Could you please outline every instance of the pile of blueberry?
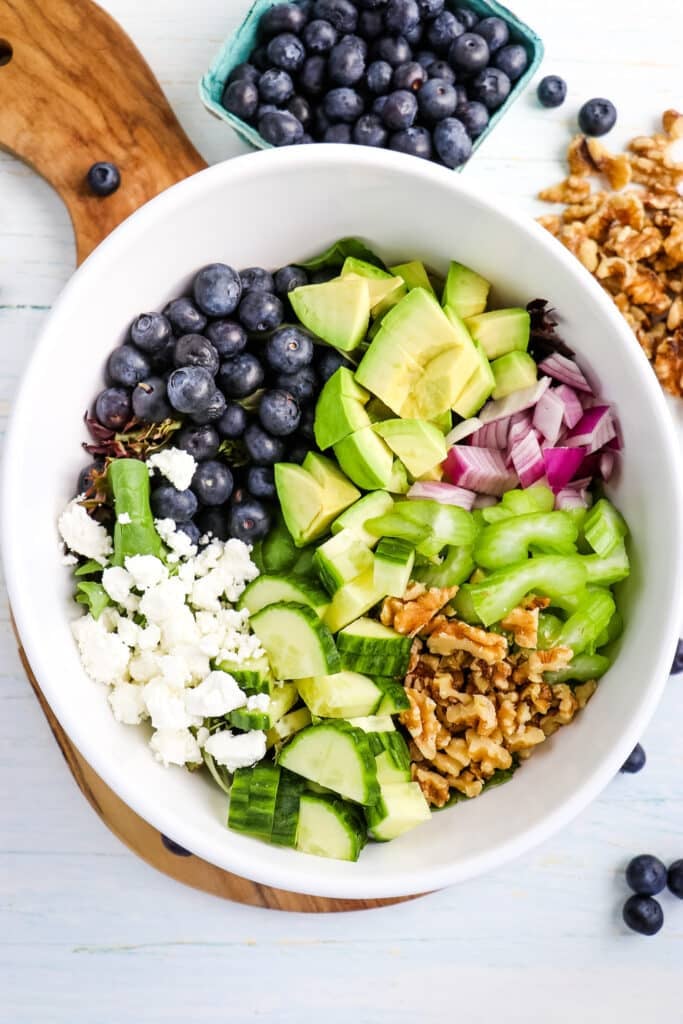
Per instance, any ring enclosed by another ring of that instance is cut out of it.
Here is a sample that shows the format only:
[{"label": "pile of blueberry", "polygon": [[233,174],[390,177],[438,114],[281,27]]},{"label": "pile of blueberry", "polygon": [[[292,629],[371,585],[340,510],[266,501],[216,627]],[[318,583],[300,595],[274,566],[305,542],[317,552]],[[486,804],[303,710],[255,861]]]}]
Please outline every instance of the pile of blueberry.
[{"label": "pile of blueberry", "polygon": [[623,910],[623,918],[626,925],[632,930],[644,935],[654,935],[661,929],[664,919],[663,911],[660,903],[654,897],[667,887],[678,899],[683,899],[683,860],[679,859],[672,863],[668,870],[660,859],[650,854],[642,854],[632,859],[625,870],[626,881],[634,894],[626,900]]},{"label": "pile of blueberry", "polygon": [[275,146],[315,142],[351,143],[386,148],[434,160],[452,168],[462,165],[471,155],[472,141],[486,129],[491,113],[500,107],[529,64],[525,47],[511,40],[507,23],[499,17],[480,17],[466,6],[446,9],[444,0],[304,0],[300,3],[279,3],[265,12],[259,22],[259,43],[248,60],[231,70],[222,98],[225,109],[256,128],[265,141]]},{"label": "pile of blueberry", "polygon": [[[224,540],[231,536],[252,542],[266,535],[271,523],[270,503],[275,497],[272,465],[282,460],[301,462],[308,450],[314,448],[313,423],[315,404],[322,385],[345,360],[336,351],[321,344],[297,323],[287,296],[292,289],[330,275],[326,271],[309,274],[301,267],[285,266],[273,274],[257,266],[238,272],[226,264],[215,263],[202,268],[194,278],[191,294],[170,301],[162,312],[143,313],[132,323],[127,339],[111,353],[106,367],[107,386],[95,399],[94,420],[103,430],[119,432],[137,422],[147,424],[179,419],[183,424],[170,443],[190,453],[199,462],[190,489],[181,492],[165,481],[153,481],[151,500],[154,516],[173,519],[195,542],[207,533]],[[84,469],[79,480],[79,492],[87,488],[97,463]]]}]

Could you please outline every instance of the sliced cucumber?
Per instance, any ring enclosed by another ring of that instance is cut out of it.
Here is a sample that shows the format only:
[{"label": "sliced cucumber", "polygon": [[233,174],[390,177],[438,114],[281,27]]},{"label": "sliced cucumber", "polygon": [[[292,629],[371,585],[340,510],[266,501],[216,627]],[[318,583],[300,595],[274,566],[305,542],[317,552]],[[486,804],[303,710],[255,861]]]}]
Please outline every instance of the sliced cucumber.
[{"label": "sliced cucumber", "polygon": [[286,714],[277,721],[268,731],[266,737],[267,748],[269,748],[286,740],[298,732],[310,725],[312,720],[310,712],[307,707],[301,707]]},{"label": "sliced cucumber", "polygon": [[410,755],[408,746],[401,732],[394,731],[373,731],[368,737],[370,748],[375,756],[387,753],[395,769],[410,773]]},{"label": "sliced cucumber", "polygon": [[410,705],[404,686],[393,678],[378,676],[373,676],[373,680],[381,690],[383,695],[376,712],[377,715],[393,715],[409,709]]},{"label": "sliced cucumber", "polygon": [[395,732],[395,726],[392,718],[388,715],[378,716],[373,714],[372,716],[352,718],[347,720],[353,727],[358,728],[367,733],[374,733]]},{"label": "sliced cucumber", "polygon": [[375,760],[369,746],[366,734],[341,720],[334,720],[312,725],[298,733],[279,753],[278,762],[281,766],[325,787],[344,797],[365,805],[376,804],[380,794],[377,781]]},{"label": "sliced cucumber", "polygon": [[305,793],[300,797],[296,843],[296,848],[300,851],[314,855],[348,861],[356,861],[366,841],[366,830],[357,809],[337,798],[331,798],[310,793]]},{"label": "sliced cucumber", "polygon": [[404,768],[397,765],[391,753],[387,750],[383,750],[375,756],[377,775],[381,787],[397,783],[411,782],[411,776],[410,767]]},{"label": "sliced cucumber", "polygon": [[269,692],[272,677],[267,657],[264,655],[258,658],[247,659],[241,662],[226,660],[216,663],[216,668],[232,676],[248,696]]},{"label": "sliced cucumber", "polygon": [[379,543],[375,552],[374,571],[375,584],[387,595],[398,597],[402,597],[409,583],[415,560],[415,551],[413,546],[407,541],[395,538],[383,538]]},{"label": "sliced cucumber", "polygon": [[283,683],[279,685],[273,685],[271,689],[269,712],[270,720],[273,725],[281,719],[298,701],[298,692],[294,683]]},{"label": "sliced cucumber", "polygon": [[270,839],[273,844],[289,847],[295,847],[299,816],[300,801],[304,789],[305,783],[299,776],[282,769],[277,793]]},{"label": "sliced cucumber", "polygon": [[239,769],[234,773],[229,808],[228,827],[233,830],[256,836],[268,840],[271,836],[280,776],[280,767],[266,762],[261,762],[251,767]]},{"label": "sliced cucumber", "polygon": [[269,729],[271,725],[271,721],[269,713],[255,709],[239,708],[228,713],[227,718],[229,725],[232,727],[246,732],[254,730],[265,730]]},{"label": "sliced cucumber", "polygon": [[373,714],[382,699],[382,693],[371,679],[364,675],[353,671],[343,671],[332,675],[326,675],[298,680],[297,686],[302,699],[313,714],[326,718],[349,718]]},{"label": "sliced cucumber", "polygon": [[277,678],[291,680],[332,673],[340,669],[341,661],[330,630],[311,608],[306,605],[290,602],[280,602],[263,608],[250,618],[253,630],[267,654],[271,666]]},{"label": "sliced cucumber", "polygon": [[289,576],[265,575],[257,578],[248,585],[238,603],[238,609],[246,608],[251,615],[270,605],[281,602],[294,602],[312,607],[319,616],[323,614],[329,602],[326,592],[316,584],[303,579],[292,580]]},{"label": "sliced cucumber", "polygon": [[329,606],[324,615],[324,620],[332,632],[336,632],[367,612],[385,596],[374,582],[374,572],[370,570],[356,579],[344,585],[335,593]]},{"label": "sliced cucumber", "polygon": [[407,670],[413,639],[401,635],[392,629],[370,618],[361,618],[347,626],[338,634],[337,645],[343,665],[356,671],[372,675],[403,676]]},{"label": "sliced cucumber", "polygon": [[341,531],[321,545],[315,553],[313,563],[323,585],[332,596],[340,587],[373,568],[373,554],[369,547],[363,543],[351,529]]},{"label": "sliced cucumber", "polygon": [[331,531],[333,535],[345,530],[350,530],[367,546],[371,548],[377,543],[378,537],[364,528],[368,519],[384,515],[393,507],[393,500],[391,495],[384,491],[375,491],[367,494],[353,504],[334,521],[331,526]]},{"label": "sliced cucumber", "polygon": [[379,841],[389,841],[430,819],[431,812],[419,785],[413,781],[382,785],[380,801],[365,811],[370,832],[373,838]]}]

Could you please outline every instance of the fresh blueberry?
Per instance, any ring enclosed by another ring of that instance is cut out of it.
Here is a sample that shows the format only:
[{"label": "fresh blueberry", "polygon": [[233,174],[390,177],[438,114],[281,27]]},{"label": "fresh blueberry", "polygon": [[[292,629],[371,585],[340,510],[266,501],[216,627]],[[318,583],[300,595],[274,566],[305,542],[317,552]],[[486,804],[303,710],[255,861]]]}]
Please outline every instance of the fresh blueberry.
[{"label": "fresh blueberry", "polygon": [[376,97],[373,101],[372,106],[372,113],[380,117],[381,119],[382,112],[389,96],[385,95],[381,95]]},{"label": "fresh blueberry", "polygon": [[306,59],[300,72],[298,80],[300,89],[310,96],[319,96],[324,90],[326,79],[327,62],[323,56],[313,56]]},{"label": "fresh blueberry", "polygon": [[254,466],[249,469],[247,473],[247,489],[254,497],[268,500],[276,498],[276,491],[274,481],[274,473],[272,468],[268,466]]},{"label": "fresh blueberry", "polygon": [[196,517],[197,525],[200,532],[200,543],[204,543],[203,538],[214,539],[226,542],[231,536],[229,527],[227,509],[209,508],[203,510]]},{"label": "fresh blueberry", "polygon": [[285,445],[280,437],[274,437],[267,433],[258,423],[252,423],[247,428],[243,436],[247,451],[253,463],[260,465],[272,465],[282,460],[285,452]]},{"label": "fresh blueberry", "polygon": [[189,297],[181,297],[168,303],[164,310],[163,314],[171,324],[173,331],[178,336],[189,333],[202,333],[207,323],[206,317]]},{"label": "fresh blueberry", "polygon": [[262,137],[272,145],[277,147],[295,144],[303,134],[303,127],[296,117],[286,111],[276,111],[264,114],[258,121],[258,130]]},{"label": "fresh blueberry", "polygon": [[354,144],[381,148],[386,146],[388,135],[387,131],[378,115],[370,113],[360,117],[353,127],[352,134],[352,139]]},{"label": "fresh blueberry", "polygon": [[367,69],[366,78],[367,87],[371,93],[378,95],[384,95],[390,90],[393,74],[393,70],[391,65],[387,61],[378,60],[371,63]]},{"label": "fresh blueberry", "polygon": [[[304,129],[309,129],[312,124],[313,116],[310,103],[303,96],[295,95],[288,102],[286,106],[287,111],[293,115],[301,124]],[[299,138],[299,143],[304,142],[303,135]]]},{"label": "fresh blueberry", "polygon": [[428,71],[431,64],[433,63],[438,59],[436,54],[432,50],[424,49],[420,49],[414,55],[414,60],[420,64]]},{"label": "fresh blueberry", "polygon": [[295,437],[295,443],[288,449],[286,459],[289,462],[295,463],[300,465],[304,460],[307,454],[311,449],[310,442],[302,438]]},{"label": "fresh blueberry", "polygon": [[212,374],[203,366],[184,366],[172,371],[167,383],[167,393],[170,404],[179,412],[189,414],[204,411],[215,391],[215,386]]},{"label": "fresh blueberry", "polygon": [[220,443],[220,436],[214,425],[207,424],[202,426],[192,425],[185,425],[174,439],[174,445],[190,454],[197,461],[213,458],[217,454]]},{"label": "fresh blueberry", "polygon": [[155,373],[164,374],[172,368],[173,364],[173,357],[175,348],[176,336],[172,334],[162,350],[156,355],[152,357],[152,365]]},{"label": "fresh blueberry", "polygon": [[462,121],[468,133],[472,139],[477,138],[487,127],[489,120],[489,115],[488,110],[485,105],[477,101],[473,101],[466,104],[462,109],[458,111],[458,119]]},{"label": "fresh blueberry", "polygon": [[451,168],[459,167],[467,161],[472,152],[472,142],[462,122],[452,116],[443,120],[438,123],[434,131],[434,146],[442,163]]},{"label": "fresh blueberry", "polygon": [[153,489],[150,496],[150,505],[155,518],[165,519],[170,518],[177,522],[186,522],[193,518],[198,508],[197,498],[192,490],[179,490],[170,484],[164,483]]},{"label": "fresh blueberry", "polygon": [[680,899],[683,899],[683,860],[679,859],[672,863],[668,869],[667,880],[667,884],[670,891]]},{"label": "fresh blueberry", "polygon": [[242,436],[247,425],[248,419],[247,413],[243,407],[236,402],[232,401],[228,401],[224,412],[220,419],[216,422],[215,427],[221,437],[226,439],[233,440],[237,439]]},{"label": "fresh blueberry", "polygon": [[627,866],[625,874],[627,883],[634,892],[641,895],[655,896],[665,888],[667,881],[667,871],[665,865],[657,857],[647,854],[634,857]]},{"label": "fresh blueberry", "polygon": [[315,141],[312,135],[308,132],[304,132],[299,139],[296,145],[302,145],[313,144]]},{"label": "fresh blueberry", "polygon": [[269,41],[267,48],[268,57],[274,66],[289,72],[295,72],[301,67],[306,57],[306,50],[301,40],[294,33],[286,32],[276,36]]},{"label": "fresh blueberry", "polygon": [[456,74],[449,64],[446,60],[436,60],[428,67],[428,77],[431,79],[440,79],[452,85],[456,83]]},{"label": "fresh blueberry", "polygon": [[471,99],[482,103],[490,110],[494,110],[500,107],[506,100],[511,90],[511,81],[507,74],[502,70],[496,67],[489,67],[478,73],[474,79],[470,88]]},{"label": "fresh blueberry", "polygon": [[270,292],[274,292],[274,280],[271,273],[260,267],[251,267],[241,271],[239,275],[241,282],[243,295],[252,290]]},{"label": "fresh blueberry", "polygon": [[419,126],[413,126],[393,134],[389,140],[389,149],[425,159],[432,159],[432,143],[430,133],[426,128]]},{"label": "fresh blueberry", "polygon": [[187,522],[179,523],[176,524],[176,532],[181,532],[187,535],[193,545],[198,546],[200,538],[201,532],[197,525],[192,520]]},{"label": "fresh blueberry", "polygon": [[264,372],[260,362],[254,355],[248,352],[243,352],[222,363],[217,378],[217,383],[227,398],[243,398],[251,394],[260,387],[264,379]]},{"label": "fresh blueberry", "polygon": [[658,901],[649,896],[636,894],[627,899],[623,908],[623,920],[630,929],[640,934],[649,936],[657,933],[661,929],[664,920],[662,908]]},{"label": "fresh blueberry", "polygon": [[359,17],[357,33],[364,39],[368,41],[374,40],[381,36],[384,30],[384,25],[381,11],[361,11]]},{"label": "fresh blueberry", "polygon": [[417,97],[419,111],[422,118],[427,121],[433,123],[441,120],[446,117],[451,117],[455,112],[457,97],[454,86],[448,82],[437,78],[432,78],[420,90]]},{"label": "fresh blueberry", "polygon": [[166,317],[156,312],[140,314],[132,324],[130,330],[130,337],[134,344],[145,353],[152,355],[158,355],[172,336],[171,325]]},{"label": "fresh blueberry", "polygon": [[306,366],[294,373],[285,373],[278,375],[275,381],[276,386],[292,394],[299,404],[303,405],[313,400],[319,389],[318,379],[313,366]]},{"label": "fresh blueberry", "polygon": [[303,39],[309,54],[325,54],[329,52],[338,40],[338,32],[330,22],[323,19],[315,19],[306,25],[303,31]]},{"label": "fresh blueberry", "polygon": [[303,329],[294,325],[286,325],[274,331],[267,341],[265,347],[265,358],[269,367],[278,373],[295,373],[311,363],[314,353],[314,346],[311,336]]},{"label": "fresh blueberry", "polygon": [[420,20],[420,12],[416,0],[389,0],[384,12],[384,21],[387,32],[393,35],[404,35],[418,24]]},{"label": "fresh blueberry", "polygon": [[274,275],[276,293],[283,299],[291,291],[298,287],[305,286],[308,282],[308,276],[305,269],[292,265],[281,268]]},{"label": "fresh blueberry", "polygon": [[97,162],[91,166],[87,173],[87,182],[90,189],[95,195],[102,197],[108,196],[115,192],[120,186],[121,178],[118,168],[112,162]]},{"label": "fresh blueberry", "polygon": [[615,106],[610,100],[603,98],[595,98],[586,102],[581,108],[578,116],[579,126],[584,133],[591,136],[602,136],[612,129],[617,119],[617,112]]},{"label": "fresh blueberry", "polygon": [[259,101],[259,91],[255,83],[247,80],[239,80],[229,84],[223,94],[222,103],[226,110],[243,120],[250,121],[254,116],[257,110]]},{"label": "fresh blueberry", "polygon": [[257,111],[256,119],[258,123],[263,116],[268,113],[273,113],[277,112],[280,108],[272,103],[266,103],[260,105]]},{"label": "fresh blueberry", "polygon": [[259,500],[251,499],[236,505],[231,505],[228,521],[229,535],[250,544],[268,535],[271,525],[271,517],[265,506]]},{"label": "fresh blueberry", "polygon": [[444,11],[445,0],[417,0],[420,16],[423,21],[431,21]]},{"label": "fresh blueberry", "polygon": [[671,675],[675,675],[683,672],[683,637],[678,642],[670,672]]},{"label": "fresh blueberry", "polygon": [[218,370],[220,361],[218,352],[207,338],[198,334],[188,334],[180,337],[175,344],[174,357],[174,363],[175,367],[190,366],[204,366],[214,377]]},{"label": "fresh blueberry", "polygon": [[445,10],[429,23],[427,30],[427,40],[431,48],[439,55],[446,55],[453,42],[466,31],[464,26],[451,11]]},{"label": "fresh blueberry", "polygon": [[537,89],[537,94],[539,101],[544,107],[553,108],[560,106],[565,101],[567,89],[566,83],[561,77],[554,75],[550,75],[544,77],[539,83]]},{"label": "fresh blueberry", "polygon": [[389,94],[383,108],[381,116],[384,123],[391,131],[398,131],[410,127],[416,118],[418,104],[415,96],[412,92],[405,90],[399,90]]},{"label": "fresh blueberry", "polygon": [[290,3],[279,3],[265,11],[259,22],[259,27],[262,37],[267,38],[282,33],[299,33],[304,28],[307,18],[307,13],[304,7],[298,4]]},{"label": "fresh blueberry", "polygon": [[467,74],[474,74],[487,66],[489,61],[489,50],[486,40],[481,36],[472,32],[468,32],[461,35],[452,43],[448,53],[448,59],[451,65]]},{"label": "fresh blueberry", "polygon": [[125,387],[109,387],[100,392],[95,401],[95,415],[98,422],[108,429],[119,431],[130,421],[132,415],[131,392]]},{"label": "fresh blueberry", "polygon": [[234,484],[232,472],[224,462],[214,459],[203,461],[198,465],[193,476],[191,487],[199,502],[206,506],[214,506],[221,505],[229,499],[232,493]]},{"label": "fresh blueberry", "polygon": [[243,327],[235,321],[225,319],[212,322],[206,329],[206,336],[222,359],[230,358],[243,350],[247,344],[247,335]]},{"label": "fresh blueberry", "polygon": [[[271,68],[263,73],[258,84],[259,95],[264,105],[282,105],[294,94],[294,85],[291,77],[287,71]],[[258,113],[259,119],[265,112],[261,106]]]},{"label": "fresh blueberry", "polygon": [[255,333],[262,333],[273,330],[282,323],[283,315],[283,306],[281,301],[275,294],[258,291],[250,291],[241,300],[238,311],[239,320],[248,332]]},{"label": "fresh blueberry", "polygon": [[333,47],[328,59],[328,71],[330,79],[339,86],[351,86],[360,81],[365,71],[366,57],[366,43],[357,36],[346,36]]},{"label": "fresh blueberry", "polygon": [[385,61],[394,67],[412,60],[412,50],[409,44],[405,38],[401,36],[394,37],[390,36],[384,36],[377,40],[374,49],[376,58]]},{"label": "fresh blueberry", "polygon": [[[193,291],[195,300],[202,312],[211,317],[224,317],[232,313],[236,308],[240,300],[242,288],[239,274],[231,267],[222,263],[212,263],[202,268],[195,277],[193,284]],[[182,333],[202,333],[188,330]]]},{"label": "fresh blueberry", "polygon": [[233,82],[242,80],[257,83],[260,76],[260,71],[251,64],[247,62],[242,62],[234,67],[228,77],[227,81],[230,85]]},{"label": "fresh blueberry", "polygon": [[107,364],[107,374],[112,383],[129,387],[133,386],[151,374],[151,362],[138,348],[131,344],[123,344],[114,349],[110,355]]},{"label": "fresh blueberry", "polygon": [[495,16],[491,16],[483,19],[477,23],[474,31],[486,40],[490,53],[494,53],[509,42],[509,30],[505,20]]},{"label": "fresh blueberry", "polygon": [[423,33],[423,25],[419,23],[405,33],[404,37],[411,47],[416,47],[422,43]]},{"label": "fresh blueberry", "polygon": [[620,771],[624,773],[634,774],[642,770],[646,762],[646,754],[644,749],[641,744],[637,744],[621,767]]},{"label": "fresh blueberry", "polygon": [[356,7],[350,0],[315,0],[313,7],[313,18],[329,21],[338,32],[343,34],[355,32],[357,26],[358,14]]},{"label": "fresh blueberry", "polygon": [[312,444],[314,441],[314,431],[315,409],[314,407],[309,407],[302,412],[299,432],[300,436],[304,438]]},{"label": "fresh blueberry", "polygon": [[259,418],[264,429],[270,434],[277,437],[289,435],[298,429],[301,419],[301,410],[296,400],[289,392],[279,389],[264,392],[259,407]]},{"label": "fresh blueberry", "polygon": [[261,45],[252,51],[250,57],[250,61],[259,71],[264,72],[270,67],[270,64],[267,52],[267,48],[265,45]]},{"label": "fresh blueberry", "polygon": [[455,116],[459,118],[462,111],[466,108],[470,101],[469,101],[466,88],[462,85],[457,84],[454,86],[456,93],[456,103]]},{"label": "fresh blueberry", "polygon": [[221,390],[215,389],[206,406],[200,410],[190,415],[190,418],[194,424],[201,425],[212,423],[220,419],[225,411],[227,402]]},{"label": "fresh blueberry", "polygon": [[478,20],[478,15],[474,10],[463,7],[457,7],[455,10],[455,15],[464,27],[464,31],[470,31],[476,24]]},{"label": "fresh blueberry", "polygon": [[323,105],[324,113],[332,123],[341,122],[352,124],[363,112],[364,106],[362,97],[357,91],[348,87],[339,87],[329,91],[325,97]]},{"label": "fresh blueberry", "polygon": [[331,348],[321,348],[317,357],[316,364],[318,375],[323,385],[342,365],[351,369],[351,364],[342,354]]},{"label": "fresh blueberry", "polygon": [[78,477],[76,495],[80,495],[84,494],[94,486],[94,479],[96,475],[101,475],[104,467],[104,463],[100,461],[93,461],[81,470]]},{"label": "fresh blueberry", "polygon": [[165,380],[160,377],[152,377],[138,383],[132,393],[132,407],[134,415],[142,421],[158,423],[173,416],[173,410],[170,405],[167,397]]},{"label": "fresh blueberry", "polygon": [[492,62],[494,66],[504,72],[511,81],[515,81],[521,76],[528,66],[528,55],[526,49],[519,44],[509,44],[497,51],[493,58]]},{"label": "fresh blueberry", "polygon": [[417,61],[412,61],[398,66],[393,73],[392,85],[395,90],[400,90],[405,89],[417,92],[427,79],[427,72]]},{"label": "fresh blueberry", "polygon": [[378,11],[384,8],[386,5],[387,0],[357,0],[357,6],[363,10],[372,11]]}]

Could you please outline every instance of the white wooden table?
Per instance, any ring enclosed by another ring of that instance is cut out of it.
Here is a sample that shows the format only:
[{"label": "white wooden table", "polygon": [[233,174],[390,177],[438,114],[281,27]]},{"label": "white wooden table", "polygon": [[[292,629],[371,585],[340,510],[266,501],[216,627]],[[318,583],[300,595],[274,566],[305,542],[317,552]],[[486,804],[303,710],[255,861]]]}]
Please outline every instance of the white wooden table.
[{"label": "white wooden table", "polygon": [[[624,865],[633,854],[650,850],[668,861],[683,856],[683,757],[679,724],[683,711],[683,677],[671,680],[659,712],[644,737],[649,765],[638,777],[619,776],[575,823],[531,855],[483,879],[401,906],[371,913],[306,917],[240,907],[182,888],[138,861],[105,829],[75,787],[20,668],[4,596],[0,595],[0,1020],[4,1024],[102,1024],[266,1020],[286,1024],[324,1019],[327,1024],[457,1020],[535,1024],[615,1021],[666,1024],[683,1021],[680,962],[683,945],[683,904],[665,897],[665,930],[648,940],[626,932],[620,922]],[[546,40],[545,73],[561,73],[569,83],[569,100],[560,111],[542,111],[529,91],[482,148],[466,174],[530,213],[539,212],[531,196],[562,173],[559,163],[581,101],[602,94],[614,99],[620,114],[613,144],[655,127],[655,116],[667,107],[683,105],[679,52],[683,19],[678,1],[578,0],[562,5],[544,0],[516,0],[516,8]],[[0,153],[0,412],[3,424],[35,337],[75,262],[68,216],[46,185],[27,168]],[[189,135],[210,162],[230,157],[244,149],[229,129],[203,112],[195,84],[222,39],[243,14],[247,0],[107,0],[103,5],[123,23],[149,60]],[[51,418],[61,415],[58,394],[53,408],[36,411],[36,423],[49,435]],[[40,500],[40,466],[36,467],[36,493],[26,500]]]}]

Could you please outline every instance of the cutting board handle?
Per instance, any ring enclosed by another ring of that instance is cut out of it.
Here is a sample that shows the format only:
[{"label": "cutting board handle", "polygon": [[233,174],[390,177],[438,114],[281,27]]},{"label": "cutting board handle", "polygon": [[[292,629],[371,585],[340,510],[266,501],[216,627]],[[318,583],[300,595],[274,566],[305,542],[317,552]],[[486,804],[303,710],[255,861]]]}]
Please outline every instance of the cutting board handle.
[{"label": "cutting board handle", "polygon": [[[52,185],[65,202],[73,224],[79,263],[127,216],[159,192],[207,166],[180,126],[147,63],[121,27],[91,0],[0,0],[0,145],[31,165]],[[85,180],[90,165],[101,160],[114,162],[122,173],[120,189],[106,198],[90,193]]]}]

